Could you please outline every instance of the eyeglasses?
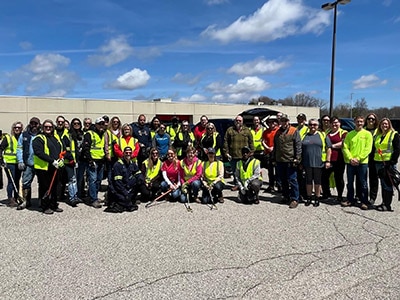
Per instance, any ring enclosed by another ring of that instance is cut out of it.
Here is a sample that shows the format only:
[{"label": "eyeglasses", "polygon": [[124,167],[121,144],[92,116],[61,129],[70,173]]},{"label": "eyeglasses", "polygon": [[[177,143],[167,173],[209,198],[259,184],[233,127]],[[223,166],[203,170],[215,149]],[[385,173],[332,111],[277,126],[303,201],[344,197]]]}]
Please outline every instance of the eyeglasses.
[{"label": "eyeglasses", "polygon": [[120,122],[118,121],[113,121],[114,124],[120,124]]},{"label": "eyeglasses", "polygon": [[377,120],[375,118],[371,117],[367,118],[367,120],[368,120],[372,121],[370,120],[374,121]]},{"label": "eyeglasses", "polygon": [[323,121],[328,122],[331,120],[329,119],[323,119]]},{"label": "eyeglasses", "polygon": [[16,129],[22,129],[22,127],[18,126],[16,126],[12,128]]},{"label": "eyeglasses", "polygon": [[73,125],[80,125],[80,123],[78,122],[74,122]]},{"label": "eyeglasses", "polygon": [[91,125],[91,123],[89,122],[84,122],[85,125]]},{"label": "eyeglasses", "polygon": [[66,122],[64,121],[60,121],[62,120],[56,122],[59,124],[62,124]]},{"label": "eyeglasses", "polygon": [[52,129],[54,127],[52,126],[42,126],[46,129]]},{"label": "eyeglasses", "polygon": [[319,125],[315,123],[311,123],[311,124],[308,125],[310,126],[317,126]]},{"label": "eyeglasses", "polygon": [[99,122],[101,123],[96,123],[99,125],[105,125],[105,122]]},{"label": "eyeglasses", "polygon": [[160,153],[156,152],[152,152],[152,155],[158,155]]}]

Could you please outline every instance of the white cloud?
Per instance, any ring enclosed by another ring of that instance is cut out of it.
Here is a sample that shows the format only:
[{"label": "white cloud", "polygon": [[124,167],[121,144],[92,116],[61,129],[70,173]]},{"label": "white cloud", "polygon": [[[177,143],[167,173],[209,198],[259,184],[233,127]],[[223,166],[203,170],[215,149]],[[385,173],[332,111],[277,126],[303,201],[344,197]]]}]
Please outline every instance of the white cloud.
[{"label": "white cloud", "polygon": [[217,5],[225,3],[227,3],[230,1],[226,0],[205,0],[205,3],[210,6]]},{"label": "white cloud", "polygon": [[215,82],[208,85],[206,88],[214,93],[230,93],[228,94],[246,93],[260,91],[262,91],[270,88],[270,84],[262,79],[256,76],[248,76],[238,80],[235,84],[231,84],[225,85],[219,82]]},{"label": "white cloud", "polygon": [[371,75],[364,75],[362,76],[358,79],[353,81],[353,89],[362,89],[379,86],[385,85],[387,84],[387,80],[382,80],[374,74],[369,74]]},{"label": "white cloud", "polygon": [[330,24],[331,15],[325,12],[320,9],[312,8],[303,5],[301,0],[269,0],[251,16],[242,16],[225,28],[218,29],[216,25],[209,26],[201,35],[227,43],[236,40],[258,42],[266,42],[301,33],[309,33],[307,32],[319,33]]},{"label": "white cloud", "polygon": [[189,97],[181,97],[179,100],[179,101],[184,102],[204,102],[208,100],[208,98],[202,95],[198,94],[194,94]]},{"label": "white cloud", "polygon": [[70,63],[70,59],[59,54],[53,54],[40,54],[35,56],[31,62],[14,71],[10,72],[5,75],[5,81],[1,85],[1,89],[7,93],[21,89],[25,89],[25,92],[35,95],[41,95],[64,96],[71,90],[72,90],[79,80],[77,74],[66,69]]},{"label": "white cloud", "polygon": [[109,87],[126,90],[132,90],[137,89],[146,85],[150,78],[150,76],[146,70],[141,70],[139,69],[135,68],[130,71],[125,73],[117,78],[117,80],[110,84],[109,83]]},{"label": "white cloud", "polygon": [[125,60],[133,54],[133,47],[131,47],[127,41],[126,36],[121,35],[108,41],[105,45],[101,46],[98,50],[98,54],[92,55],[88,57],[89,62],[95,65],[103,65],[108,67],[116,64]]},{"label": "white cloud", "polygon": [[263,58],[259,58],[255,60],[242,63],[238,63],[229,68],[227,72],[237,74],[241,76],[253,75],[266,74],[273,74],[284,68],[289,65],[285,62],[278,62],[274,60],[267,61]]}]

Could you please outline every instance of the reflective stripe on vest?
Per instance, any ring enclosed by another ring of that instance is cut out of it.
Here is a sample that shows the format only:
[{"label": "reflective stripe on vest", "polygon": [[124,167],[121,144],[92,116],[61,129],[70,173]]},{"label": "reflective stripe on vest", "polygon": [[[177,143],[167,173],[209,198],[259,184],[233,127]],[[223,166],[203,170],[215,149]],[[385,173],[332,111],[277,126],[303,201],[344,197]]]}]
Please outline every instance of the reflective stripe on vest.
[{"label": "reflective stripe on vest", "polygon": [[[223,169],[223,162],[216,160],[211,165],[210,161],[205,161],[203,164],[203,171],[204,177],[208,184],[210,184],[214,182],[218,177],[219,171],[222,167]],[[221,182],[225,182],[223,178],[222,177]]]},{"label": "reflective stripe on vest", "polygon": [[100,139],[100,136],[95,132],[91,130],[88,131],[88,132],[91,136],[92,143],[91,145],[90,152],[92,159],[97,159],[99,160],[104,158],[105,156],[104,148],[105,144],[104,134]]},{"label": "reflective stripe on vest", "polygon": [[11,136],[7,134],[5,136],[7,140],[8,145],[6,149],[4,149],[3,156],[5,162],[11,164],[16,164],[17,162],[17,155],[16,157],[17,150],[17,146],[18,142],[15,136]]},{"label": "reflective stripe on vest", "polygon": [[320,137],[322,142],[322,146],[321,157],[322,162],[325,162],[326,160],[327,155],[326,150],[327,152],[326,146],[327,148],[326,143],[326,134],[323,133],[319,131],[316,132],[318,133]]},{"label": "reflective stripe on vest", "polygon": [[[181,156],[183,151],[182,147],[180,147],[176,149],[178,157],[179,156]],[[195,138],[193,133],[191,132],[189,132],[189,137],[192,143],[195,141]],[[183,141],[184,137],[183,138],[183,133],[181,132],[180,131],[177,135],[179,140],[182,141]]]},{"label": "reflective stripe on vest", "polygon": [[151,168],[149,168],[149,161],[147,160],[144,161],[144,163],[146,170],[146,177],[145,179],[147,183],[148,183],[158,175],[161,169],[161,166],[162,164],[160,159],[158,159],[156,165],[152,165],[154,166]]},{"label": "reflective stripe on vest", "polygon": [[[393,150],[392,142],[394,137],[395,132],[391,130],[390,134],[386,134],[381,143],[382,134],[378,134],[374,136],[374,143],[375,147],[374,160],[377,161],[389,161],[391,157]],[[382,155],[382,157],[379,153],[379,149],[381,151]]]},{"label": "reflective stripe on vest", "polygon": [[[245,172],[243,166],[243,162],[242,160],[238,161],[238,167],[240,171],[240,179],[243,181],[250,179],[254,174],[254,169],[255,171],[256,167],[260,165],[260,161],[254,158],[249,162],[249,163]],[[262,179],[261,172],[259,178],[261,181]]]}]

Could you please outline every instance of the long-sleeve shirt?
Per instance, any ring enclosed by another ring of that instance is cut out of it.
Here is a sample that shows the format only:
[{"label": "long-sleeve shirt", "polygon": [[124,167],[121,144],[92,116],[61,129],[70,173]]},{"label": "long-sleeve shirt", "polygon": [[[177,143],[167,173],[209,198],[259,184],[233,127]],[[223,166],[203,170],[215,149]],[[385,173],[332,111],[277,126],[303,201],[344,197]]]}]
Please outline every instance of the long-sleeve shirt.
[{"label": "long-sleeve shirt", "polygon": [[367,164],[369,155],[372,149],[373,142],[373,138],[371,133],[364,129],[358,130],[360,131],[354,130],[350,131],[347,135],[343,143],[343,147],[342,149],[345,163],[350,163],[350,160],[354,158],[358,160],[360,164]]},{"label": "long-sleeve shirt", "polygon": [[185,175],[188,175],[184,167],[185,165],[191,174],[194,170],[193,168],[195,168],[195,174],[194,175],[190,175],[190,177],[186,182],[190,183],[196,180],[200,180],[203,171],[202,162],[196,157],[195,156],[191,162],[186,158],[180,163],[179,171],[180,175],[181,184],[185,183],[185,179]]}]

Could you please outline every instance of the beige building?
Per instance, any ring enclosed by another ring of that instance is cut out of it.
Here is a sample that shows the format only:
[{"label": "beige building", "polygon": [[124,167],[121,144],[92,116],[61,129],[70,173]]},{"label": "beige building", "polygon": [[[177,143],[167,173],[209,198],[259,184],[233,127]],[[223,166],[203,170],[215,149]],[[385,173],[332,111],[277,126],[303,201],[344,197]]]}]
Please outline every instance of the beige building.
[{"label": "beige building", "polygon": [[[258,107],[254,106],[234,104],[201,103],[162,101],[155,101],[149,100],[145,101],[133,100],[106,100],[84,99],[34,97],[33,97],[0,96],[1,105],[0,118],[0,128],[5,132],[9,132],[13,122],[18,121],[22,121],[25,127],[31,117],[36,116],[42,121],[46,119],[50,119],[55,120],[58,115],[63,115],[66,119],[70,120],[74,117],[82,118],[90,116],[93,120],[99,116],[107,115],[111,118],[113,116],[118,116],[123,123],[137,121],[138,114],[146,114],[148,122],[156,115],[168,120],[175,115],[188,120],[193,123],[197,123],[202,115],[206,115],[210,118],[232,118],[245,110]],[[260,107],[279,111],[288,114],[292,121],[296,122],[296,116],[300,113],[305,113],[308,118],[319,118],[319,108],[307,107],[296,107],[282,106],[264,105]]]}]

